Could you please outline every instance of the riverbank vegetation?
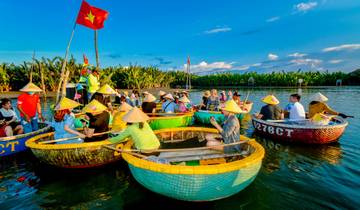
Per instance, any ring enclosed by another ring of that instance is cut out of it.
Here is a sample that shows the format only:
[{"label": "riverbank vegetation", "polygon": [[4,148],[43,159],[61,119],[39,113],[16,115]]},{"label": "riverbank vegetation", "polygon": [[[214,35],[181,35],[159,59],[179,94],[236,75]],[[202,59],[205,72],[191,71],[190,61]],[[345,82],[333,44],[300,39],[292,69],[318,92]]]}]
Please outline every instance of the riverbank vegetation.
[{"label": "riverbank vegetation", "polygon": [[[310,71],[299,71],[287,72],[281,71],[269,73],[243,72],[243,74],[225,73],[201,76],[195,75],[191,75],[192,87],[198,87],[235,86],[297,86],[302,79],[302,86],[330,86],[335,85],[341,81],[342,85],[360,85],[360,70],[349,73],[344,72]],[[103,84],[107,83],[114,87],[119,88],[135,89],[156,88],[183,87],[186,81],[186,73],[182,71],[162,71],[155,67],[146,67],[135,65],[131,65],[127,67],[119,66],[109,67],[102,69],[100,82]],[[35,59],[33,63],[27,62],[18,65],[5,63],[0,64],[0,91],[17,91],[29,81],[30,73],[32,70],[32,78],[33,82],[41,87],[41,76],[40,72],[42,71],[44,76],[44,85],[48,91],[56,91],[59,82],[63,60],[60,56],[52,59],[47,58]],[[69,82],[76,83],[81,75],[82,64],[77,63],[74,58],[70,58],[67,64],[67,68],[71,71]]]}]

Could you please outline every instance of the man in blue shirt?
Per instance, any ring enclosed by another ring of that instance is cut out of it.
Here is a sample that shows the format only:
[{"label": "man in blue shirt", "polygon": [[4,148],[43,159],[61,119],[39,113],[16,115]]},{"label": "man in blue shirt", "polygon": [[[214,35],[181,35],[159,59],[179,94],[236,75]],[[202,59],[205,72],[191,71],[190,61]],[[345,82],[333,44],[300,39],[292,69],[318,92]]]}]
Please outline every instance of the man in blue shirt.
[{"label": "man in blue shirt", "polygon": [[176,108],[176,102],[175,104],[173,96],[170,94],[168,94],[163,97],[167,100],[162,104],[162,111],[166,113],[174,113]]}]

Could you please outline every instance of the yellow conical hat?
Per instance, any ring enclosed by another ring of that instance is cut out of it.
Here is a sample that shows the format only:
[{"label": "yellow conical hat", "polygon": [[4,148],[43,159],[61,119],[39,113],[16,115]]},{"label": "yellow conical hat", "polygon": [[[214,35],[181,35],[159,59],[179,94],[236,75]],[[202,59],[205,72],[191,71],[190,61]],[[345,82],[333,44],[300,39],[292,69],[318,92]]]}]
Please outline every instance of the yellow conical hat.
[{"label": "yellow conical hat", "polygon": [[155,95],[154,97],[153,95],[149,93],[149,94],[146,95],[144,99],[144,102],[152,102],[156,101]]},{"label": "yellow conical hat", "polygon": [[315,94],[310,97],[310,101],[313,101],[324,102],[328,101],[328,98],[319,92]]},{"label": "yellow conical hat", "polygon": [[20,91],[25,92],[42,92],[42,89],[41,89],[37,86],[31,82],[28,83],[28,84],[21,89],[20,90]]},{"label": "yellow conical hat", "polygon": [[181,102],[186,103],[190,103],[190,101],[185,95],[178,100]]},{"label": "yellow conical hat", "polygon": [[119,107],[118,110],[121,112],[126,112],[130,111],[133,107],[128,104],[129,103],[123,102],[122,103]]},{"label": "yellow conical hat", "polygon": [[239,113],[243,112],[239,106],[238,106],[234,100],[230,100],[226,101],[223,108],[220,108],[223,110],[234,113],[238,114]]},{"label": "yellow conical hat", "polygon": [[269,95],[265,97],[261,100],[264,102],[264,103],[272,105],[276,105],[279,104],[279,100],[273,95]]},{"label": "yellow conical hat", "polygon": [[72,109],[79,106],[81,104],[73,100],[69,99],[65,97],[64,96],[56,106],[54,110],[59,110]]},{"label": "yellow conical hat", "polygon": [[107,84],[103,85],[97,92],[103,94],[111,95],[116,94],[116,91]]},{"label": "yellow conical hat", "polygon": [[142,112],[139,108],[135,107],[133,109],[128,112],[128,113],[124,115],[122,119],[124,122],[133,123],[144,122],[150,119],[149,118],[144,112]]},{"label": "yellow conical hat", "polygon": [[95,99],[93,100],[82,109],[83,112],[88,113],[97,113],[102,112],[108,109],[107,108],[106,106],[105,106]]}]

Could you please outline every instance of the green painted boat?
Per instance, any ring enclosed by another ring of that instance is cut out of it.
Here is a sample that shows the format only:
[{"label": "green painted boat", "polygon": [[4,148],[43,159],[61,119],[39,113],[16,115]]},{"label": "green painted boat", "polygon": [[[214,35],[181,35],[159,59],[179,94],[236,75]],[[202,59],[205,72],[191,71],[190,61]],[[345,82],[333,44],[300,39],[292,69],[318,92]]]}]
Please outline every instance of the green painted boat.
[{"label": "green painted boat", "polygon": [[[123,159],[128,163],[131,173],[138,182],[146,188],[156,193],[179,200],[192,201],[208,201],[221,199],[238,193],[252,183],[256,177],[261,167],[263,158],[265,153],[263,147],[254,140],[241,136],[241,140],[248,140],[248,142],[241,144],[241,148],[248,151],[245,155],[240,158],[216,164],[200,165],[180,165],[164,164],[152,161],[147,158],[139,158],[129,153],[122,153]],[[155,131],[155,133],[162,142],[178,142],[182,140],[197,137],[199,141],[203,141],[206,135],[212,133],[218,133],[216,129],[193,127],[179,128],[166,129]],[[130,140],[123,149],[130,150],[134,144]]]},{"label": "green painted boat", "polygon": [[194,113],[192,112],[188,112],[190,113],[163,113],[147,114],[150,118],[149,123],[150,127],[154,130],[169,128],[186,127],[193,124],[193,117]]}]

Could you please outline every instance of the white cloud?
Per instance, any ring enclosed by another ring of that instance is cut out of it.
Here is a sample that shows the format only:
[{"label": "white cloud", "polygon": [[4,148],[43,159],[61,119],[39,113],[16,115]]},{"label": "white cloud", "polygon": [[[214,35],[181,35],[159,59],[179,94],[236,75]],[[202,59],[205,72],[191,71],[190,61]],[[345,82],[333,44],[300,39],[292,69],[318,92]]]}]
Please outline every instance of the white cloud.
[{"label": "white cloud", "polygon": [[303,2],[301,3],[300,3],[296,5],[294,5],[294,9],[295,8],[297,12],[301,12],[305,13],[310,10],[317,6],[319,4],[316,2],[309,2],[307,3]]},{"label": "white cloud", "polygon": [[272,61],[274,61],[278,59],[279,57],[279,56],[275,54],[269,53],[268,55],[268,59]]},{"label": "white cloud", "polygon": [[338,64],[344,62],[344,60],[338,59],[333,59],[335,60],[330,60],[329,63],[334,64]]},{"label": "white cloud", "polygon": [[289,53],[288,57],[301,58],[306,56],[307,54],[295,52],[296,53],[290,54]]},{"label": "white cloud", "polygon": [[325,52],[343,51],[344,50],[355,50],[360,49],[360,44],[343,44],[345,45],[341,45],[333,47],[324,48],[322,51]]},{"label": "white cloud", "polygon": [[217,33],[228,32],[232,30],[232,28],[228,27],[223,27],[221,28],[217,28],[206,31],[203,32],[206,34],[212,34]]},{"label": "white cloud", "polygon": [[272,17],[266,20],[266,22],[274,22],[279,20],[281,18],[278,16],[274,16],[276,17]]},{"label": "white cloud", "polygon": [[[196,65],[191,65],[191,71],[195,73],[197,72],[208,71],[221,69],[222,70],[229,70],[233,68],[233,62],[229,63],[225,62],[218,62],[208,63],[204,61],[203,61]],[[184,68],[186,68],[186,65],[188,64],[184,64]]]},{"label": "white cloud", "polygon": [[262,65],[262,63],[257,63],[253,64],[248,64],[236,67],[234,67],[234,70],[247,70],[251,67],[258,67]]},{"label": "white cloud", "polygon": [[321,61],[323,60],[315,59],[293,59],[295,60],[291,60],[290,63],[292,63],[296,65],[309,65],[314,68],[315,67],[323,62]]}]

